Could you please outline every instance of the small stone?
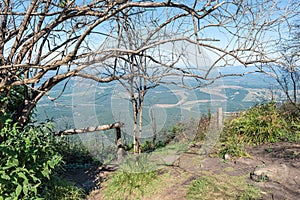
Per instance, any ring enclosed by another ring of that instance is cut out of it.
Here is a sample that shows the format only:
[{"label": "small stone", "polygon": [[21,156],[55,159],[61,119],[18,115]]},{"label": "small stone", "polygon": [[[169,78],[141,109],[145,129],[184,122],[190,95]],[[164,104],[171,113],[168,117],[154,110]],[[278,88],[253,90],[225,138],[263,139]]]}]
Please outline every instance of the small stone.
[{"label": "small stone", "polygon": [[231,158],[232,157],[228,154],[225,154],[224,157],[225,160],[230,160]]},{"label": "small stone", "polygon": [[299,162],[295,162],[291,164],[293,167],[300,169],[300,162],[298,161]]},{"label": "small stone", "polygon": [[250,174],[250,178],[255,181],[266,181],[268,180],[280,182],[285,181],[289,174],[289,170],[287,166],[284,164],[274,164],[270,165],[262,167],[256,167],[254,171]]}]

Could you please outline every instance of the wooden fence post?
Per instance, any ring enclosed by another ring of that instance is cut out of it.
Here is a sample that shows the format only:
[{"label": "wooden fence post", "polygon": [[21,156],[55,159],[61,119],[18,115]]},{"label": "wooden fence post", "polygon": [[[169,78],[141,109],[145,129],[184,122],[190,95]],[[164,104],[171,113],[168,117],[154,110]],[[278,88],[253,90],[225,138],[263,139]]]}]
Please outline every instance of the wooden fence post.
[{"label": "wooden fence post", "polygon": [[116,129],[116,137],[117,153],[117,162],[120,163],[121,163],[121,162],[123,158],[126,154],[126,152],[123,148],[122,142],[121,129],[122,128],[118,127]]},{"label": "wooden fence post", "polygon": [[218,124],[218,129],[221,129],[223,126],[223,112],[222,107],[219,107],[218,110],[218,116],[217,120]]},{"label": "wooden fence post", "polygon": [[116,144],[118,148],[121,146],[122,146],[121,131],[120,127],[116,128]]}]

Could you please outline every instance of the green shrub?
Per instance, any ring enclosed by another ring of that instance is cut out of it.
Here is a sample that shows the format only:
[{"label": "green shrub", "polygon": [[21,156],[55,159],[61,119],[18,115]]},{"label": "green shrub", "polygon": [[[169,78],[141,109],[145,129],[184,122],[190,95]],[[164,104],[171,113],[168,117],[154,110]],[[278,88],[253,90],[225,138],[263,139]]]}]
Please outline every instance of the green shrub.
[{"label": "green shrub", "polygon": [[292,142],[296,142],[300,141],[300,105],[298,104],[286,103],[282,105],[281,105],[279,109],[283,117],[284,117],[288,124],[289,128],[289,132],[286,137],[287,140]]},{"label": "green shrub", "polygon": [[49,126],[46,125],[38,127],[29,127],[24,130],[19,129],[16,125],[10,125],[10,121],[6,121],[5,126],[0,131],[0,138],[2,138],[0,145],[0,156],[1,160],[0,167],[0,199],[38,199],[44,183],[49,181],[50,177],[53,173],[55,168],[59,167],[62,161],[61,156],[55,151],[54,138],[50,136]]},{"label": "green shrub", "polygon": [[7,120],[4,126],[0,131],[0,200],[21,199],[51,199],[55,200],[68,199],[83,199],[85,195],[82,189],[77,188],[72,183],[62,179],[59,173],[62,172],[63,160],[61,154],[66,154],[65,150],[69,150],[64,147],[62,142],[53,137],[51,124],[43,124],[35,126],[28,126],[23,129],[18,128],[16,125],[12,125],[10,120]]},{"label": "green shrub", "polygon": [[300,105],[298,104],[294,105],[296,104],[289,103],[286,103],[282,104],[279,108],[280,113],[281,113],[288,122],[295,121],[300,121]]},{"label": "green shrub", "polygon": [[284,116],[281,111],[277,108],[275,103],[271,102],[264,104],[258,105],[246,111],[242,112],[240,116],[226,123],[221,136],[220,140],[222,145],[220,153],[223,157],[226,153],[235,156],[239,156],[246,155],[242,148],[246,145],[254,145],[266,143],[272,143],[280,141],[290,141],[295,140],[295,134],[291,131],[291,127],[295,125],[287,122]]},{"label": "green shrub", "polygon": [[268,142],[276,142],[282,140],[288,132],[288,125],[284,118],[281,114],[276,107],[275,103],[270,103],[256,106],[243,113],[238,117],[234,119],[224,128],[225,134],[235,134],[238,138],[245,143],[252,144],[260,144]]},{"label": "green shrub", "polygon": [[12,86],[8,89],[4,89],[0,90],[0,128],[4,126],[6,120],[12,119],[16,119],[16,111],[21,107],[24,102],[24,93],[27,89],[27,86]]}]

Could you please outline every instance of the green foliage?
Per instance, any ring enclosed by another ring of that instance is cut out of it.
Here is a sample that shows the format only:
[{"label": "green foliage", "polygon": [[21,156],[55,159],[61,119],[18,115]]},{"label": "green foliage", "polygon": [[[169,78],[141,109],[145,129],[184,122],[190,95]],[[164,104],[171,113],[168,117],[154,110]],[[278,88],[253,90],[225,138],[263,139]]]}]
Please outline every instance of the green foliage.
[{"label": "green foliage", "polygon": [[279,108],[280,112],[282,113],[286,120],[290,122],[293,121],[300,121],[300,105],[298,104],[294,105],[296,104],[289,103],[286,103],[282,104]]},{"label": "green foliage", "polygon": [[247,152],[244,150],[245,146],[242,141],[240,144],[236,139],[238,139],[237,138],[233,136],[229,137],[227,137],[227,140],[222,142],[222,146],[220,151],[219,154],[221,158],[225,158],[225,156],[226,154],[231,156],[234,157],[241,157],[248,156]]},{"label": "green foliage", "polygon": [[285,120],[281,114],[277,109],[275,103],[266,103],[268,104],[259,105],[254,107],[243,113],[238,117],[230,122],[225,128],[225,134],[235,134],[239,139],[239,140],[249,144],[260,144],[268,142],[277,142],[283,139],[283,138],[288,131],[288,126]]},{"label": "green foliage", "polygon": [[57,150],[62,156],[64,163],[64,167],[73,169],[75,168],[88,167],[95,164],[100,165],[101,165],[101,162],[95,160],[88,150],[82,143],[80,140],[73,139],[73,140],[68,137],[70,136],[63,136],[57,139],[57,146],[58,146]]},{"label": "green foliage", "polygon": [[63,8],[68,4],[69,0],[60,0],[59,3],[59,5]]},{"label": "green foliage", "polygon": [[3,199],[7,200],[12,199],[51,199],[55,200],[68,199],[83,199],[84,195],[84,191],[76,187],[73,184],[62,179],[59,173],[62,169],[63,160],[61,154],[64,149],[61,145],[62,143],[57,141],[57,139],[53,137],[51,124],[43,124],[35,126],[28,126],[23,129],[18,128],[16,124],[12,125],[11,120],[7,120],[4,126],[0,131],[0,185],[0,200]]},{"label": "green foliage", "polygon": [[209,129],[210,125],[211,117],[211,113],[208,113],[208,115],[202,115],[199,121],[197,129],[196,136],[195,135],[194,141],[200,141],[204,140],[205,137]]},{"label": "green foliage", "polygon": [[121,199],[138,199],[145,194],[147,185],[151,184],[157,177],[157,171],[155,171],[153,167],[149,161],[146,155],[139,156],[138,161],[134,155],[127,157],[120,167],[120,169],[115,173],[113,175],[110,179],[104,191],[105,199],[114,199],[112,200]]},{"label": "green foliage", "polygon": [[285,119],[286,120],[288,125],[289,125],[289,132],[286,137],[287,140],[293,142],[295,142],[300,141],[300,105],[298,104],[286,103],[282,105],[281,105],[279,109],[281,114]]},{"label": "green foliage", "polygon": [[188,200],[196,200],[200,199],[204,200],[225,199],[237,199],[241,200],[258,199],[260,198],[260,190],[252,185],[247,184],[245,177],[239,177],[224,175],[208,174],[207,176],[205,175],[201,176],[199,179],[195,180],[188,186],[187,197]]},{"label": "green foliage", "polygon": [[175,134],[175,135],[183,132],[186,128],[186,124],[185,124],[181,122],[180,122],[176,124],[171,128],[171,132]]},{"label": "green foliage", "polygon": [[51,181],[47,183],[42,193],[44,195],[42,195],[45,199],[58,200],[80,200],[84,199],[86,195],[83,189],[81,189],[77,187],[71,182],[64,180],[57,176],[53,176]]},{"label": "green foliage", "polygon": [[0,129],[4,125],[6,120],[11,119],[13,118],[16,113],[16,112],[21,105],[23,104],[24,98],[25,86],[11,86],[9,90],[4,90],[0,91]]},{"label": "green foliage", "polygon": [[61,164],[62,159],[60,155],[55,151],[54,138],[50,136],[49,126],[46,125],[38,127],[29,127],[24,130],[19,129],[16,125],[10,126],[11,121],[7,121],[4,127],[0,131],[0,138],[2,138],[0,146],[0,156],[1,160],[0,167],[0,196],[6,199],[37,199],[40,197],[39,193],[43,186],[41,183],[48,182],[55,169]]},{"label": "green foliage", "polygon": [[141,147],[141,152],[146,152],[153,151],[154,147],[153,148],[153,143],[149,141],[145,141],[145,142],[141,144],[140,149]]},{"label": "green foliage", "polygon": [[226,123],[221,136],[220,140],[222,145],[220,153],[222,157],[226,154],[230,154],[232,156],[242,156],[247,154],[243,149],[245,145],[256,145],[266,143],[272,143],[280,141],[299,141],[299,136],[300,130],[298,126],[299,118],[295,117],[295,113],[289,111],[289,115],[285,115],[283,111],[277,108],[275,102],[270,102],[262,105],[258,105],[248,110],[243,112],[240,116]]}]

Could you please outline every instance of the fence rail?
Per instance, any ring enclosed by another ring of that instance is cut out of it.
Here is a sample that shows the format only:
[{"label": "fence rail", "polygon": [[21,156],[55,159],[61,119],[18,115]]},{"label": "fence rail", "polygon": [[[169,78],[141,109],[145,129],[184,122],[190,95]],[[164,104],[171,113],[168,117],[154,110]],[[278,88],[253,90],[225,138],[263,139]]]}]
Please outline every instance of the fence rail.
[{"label": "fence rail", "polygon": [[238,117],[239,116],[241,112],[223,112],[224,118],[229,118]]},{"label": "fence rail", "polygon": [[70,135],[86,133],[91,132],[99,131],[103,131],[112,129],[116,129],[116,145],[118,150],[117,151],[118,162],[120,162],[122,159],[124,150],[123,149],[122,145],[121,128],[122,127],[124,126],[124,123],[120,122],[114,122],[116,123],[106,125],[102,125],[94,127],[90,127],[78,129],[71,129],[59,131],[54,133],[55,136],[66,135]]},{"label": "fence rail", "polygon": [[124,127],[124,123],[120,122],[114,122],[116,123],[106,125],[102,125],[94,127],[90,127],[78,129],[71,129],[59,131],[53,134],[57,136],[62,135],[68,135],[79,134],[83,133],[99,131],[103,131],[111,129],[120,129],[123,125]]}]

